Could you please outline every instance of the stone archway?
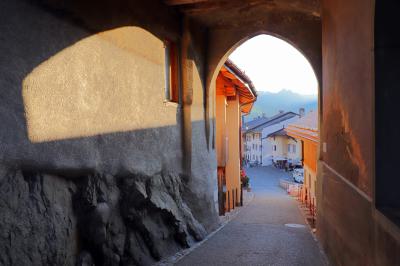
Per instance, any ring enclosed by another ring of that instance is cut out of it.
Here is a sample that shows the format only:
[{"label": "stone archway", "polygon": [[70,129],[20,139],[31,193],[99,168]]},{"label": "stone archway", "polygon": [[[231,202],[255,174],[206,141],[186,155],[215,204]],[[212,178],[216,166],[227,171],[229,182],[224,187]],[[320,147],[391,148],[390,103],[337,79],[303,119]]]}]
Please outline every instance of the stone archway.
[{"label": "stone archway", "polygon": [[[293,9],[287,9],[283,11],[281,9],[271,10],[266,14],[265,10],[254,9],[248,12],[252,15],[245,18],[239,17],[237,21],[230,21],[227,19],[214,26],[209,28],[208,39],[206,78],[207,95],[206,114],[208,122],[205,129],[212,140],[214,133],[212,122],[214,115],[213,97],[215,90],[215,82],[216,74],[231,53],[239,46],[246,41],[260,34],[268,34],[279,38],[289,43],[302,53],[310,63],[316,75],[319,85],[318,100],[319,104],[319,115],[322,111],[322,41],[321,20],[318,12],[305,12]],[[323,121],[319,120],[320,129]]]}]

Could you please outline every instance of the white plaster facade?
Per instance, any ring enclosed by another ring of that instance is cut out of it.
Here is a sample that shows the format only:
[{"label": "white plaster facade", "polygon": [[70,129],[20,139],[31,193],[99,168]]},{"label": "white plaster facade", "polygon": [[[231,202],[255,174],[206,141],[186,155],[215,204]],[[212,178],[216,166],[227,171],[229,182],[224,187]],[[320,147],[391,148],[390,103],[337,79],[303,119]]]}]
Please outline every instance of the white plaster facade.
[{"label": "white plaster facade", "polygon": [[[280,130],[284,128],[289,124],[294,122],[300,118],[296,116],[283,121],[279,123],[268,126],[262,129],[262,165],[265,166],[271,165],[273,158],[284,157],[291,160],[295,162],[302,160],[301,145],[297,142],[296,142],[291,139],[285,141],[289,143],[283,143],[280,138],[275,141],[271,138],[268,138],[268,134],[269,135]],[[292,145],[289,149],[288,144]],[[273,151],[276,147],[277,151]]]}]

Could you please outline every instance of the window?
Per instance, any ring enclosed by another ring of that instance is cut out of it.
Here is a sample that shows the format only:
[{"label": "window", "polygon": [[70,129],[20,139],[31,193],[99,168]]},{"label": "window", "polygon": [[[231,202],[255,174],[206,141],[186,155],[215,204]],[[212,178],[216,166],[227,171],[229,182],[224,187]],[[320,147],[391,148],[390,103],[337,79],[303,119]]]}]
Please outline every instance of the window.
[{"label": "window", "polygon": [[288,144],[288,151],[290,154],[291,148],[290,150],[291,144]]},{"label": "window", "polygon": [[179,91],[178,58],[178,50],[176,44],[170,41],[164,41],[165,55],[165,100],[168,101],[178,103],[179,101]]},{"label": "window", "polygon": [[375,173],[375,205],[377,209],[396,224],[400,227],[400,199],[399,195],[400,181],[398,173],[398,154],[400,147],[400,143],[396,140],[400,133],[400,129],[397,116],[399,108],[398,100],[400,95],[400,91],[398,87],[400,72],[399,62],[400,58],[400,37],[398,34],[398,27],[394,22],[397,16],[397,11],[399,7],[399,1],[376,1],[375,14],[375,91],[375,158],[376,162]]},{"label": "window", "polygon": [[293,146],[292,149],[293,153],[296,153],[296,145],[295,144],[291,145]]},{"label": "window", "polygon": [[273,150],[276,151],[276,145],[274,145]]}]

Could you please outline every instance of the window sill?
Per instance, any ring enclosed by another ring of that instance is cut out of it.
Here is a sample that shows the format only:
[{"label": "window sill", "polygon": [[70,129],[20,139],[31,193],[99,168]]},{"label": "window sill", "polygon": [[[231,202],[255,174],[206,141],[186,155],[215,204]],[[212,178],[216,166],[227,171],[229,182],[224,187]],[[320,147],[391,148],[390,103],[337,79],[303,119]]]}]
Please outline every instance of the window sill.
[{"label": "window sill", "polygon": [[164,104],[166,107],[170,107],[179,108],[180,106],[180,104],[178,103],[166,100],[165,99]]},{"label": "window sill", "polygon": [[382,226],[385,230],[399,241],[400,241],[400,237],[399,210],[397,209],[381,207],[380,208],[376,208],[374,213],[376,221]]},{"label": "window sill", "polygon": [[398,226],[400,226],[400,210],[397,208],[384,207],[380,207],[379,209],[378,207],[378,211],[385,216],[395,224]]}]

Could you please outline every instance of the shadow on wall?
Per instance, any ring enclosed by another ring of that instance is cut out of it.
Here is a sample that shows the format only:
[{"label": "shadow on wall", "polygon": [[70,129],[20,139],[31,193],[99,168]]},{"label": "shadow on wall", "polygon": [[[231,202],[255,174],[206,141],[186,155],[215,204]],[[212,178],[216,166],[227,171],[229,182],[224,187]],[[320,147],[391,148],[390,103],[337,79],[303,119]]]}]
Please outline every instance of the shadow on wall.
[{"label": "shadow on wall", "polygon": [[[5,0],[0,3],[0,119],[2,125],[0,131],[0,235],[0,265],[51,264],[84,264],[91,260],[112,264],[147,265],[203,238],[207,231],[217,224],[211,182],[214,173],[210,155],[207,150],[202,113],[198,101],[186,124],[190,129],[188,137],[198,166],[195,173],[183,174],[182,162],[190,159],[183,155],[182,114],[180,107],[163,105],[164,83],[158,75],[164,76],[162,39],[180,40],[180,22],[175,13],[168,10],[158,1],[122,1],[114,2],[106,0],[91,5],[86,1],[47,1],[55,10],[23,0]],[[202,58],[196,53],[197,49],[188,42],[188,61],[192,66],[192,94],[202,89]],[[72,10],[70,15],[56,9]],[[76,15],[82,19],[73,21],[69,19]],[[150,12],[158,18],[151,18]]]},{"label": "shadow on wall", "polygon": [[[122,168],[130,169],[134,168],[149,174],[159,171],[163,167],[180,170],[181,166],[176,164],[176,158],[182,158],[181,129],[178,125],[181,118],[180,108],[167,107],[162,104],[164,95],[164,51],[162,37],[157,37],[148,31],[136,26],[126,26],[94,34],[90,27],[90,23],[102,28],[94,30],[95,32],[114,27],[112,23],[106,24],[104,20],[134,25],[139,24],[130,16],[122,14],[116,19],[111,20],[113,9],[105,10],[105,0],[91,14],[110,12],[102,15],[103,23],[96,21],[96,17],[88,17],[86,21],[71,21],[72,15],[26,1],[7,1],[0,3],[1,42],[0,46],[1,52],[0,59],[1,79],[0,120],[3,126],[0,132],[1,144],[0,161],[14,167],[19,165],[50,169],[102,169],[102,164],[112,173]],[[179,23],[174,21],[174,16],[160,15],[160,22],[170,26],[170,33],[166,30],[156,35],[176,38],[179,31]],[[143,6],[154,9],[155,0]],[[147,25],[147,28],[162,28],[155,25]]]}]

